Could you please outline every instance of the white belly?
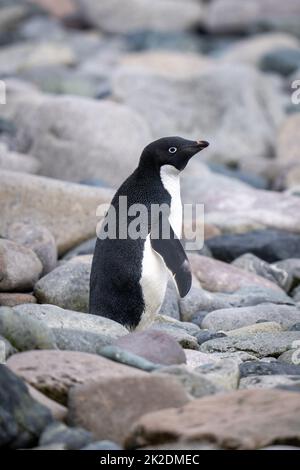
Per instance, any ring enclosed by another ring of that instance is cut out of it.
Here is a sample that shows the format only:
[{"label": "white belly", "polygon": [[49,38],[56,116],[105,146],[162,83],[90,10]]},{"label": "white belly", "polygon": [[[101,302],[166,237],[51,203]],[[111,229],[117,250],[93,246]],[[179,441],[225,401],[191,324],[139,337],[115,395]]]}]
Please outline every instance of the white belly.
[{"label": "white belly", "polygon": [[142,289],[145,305],[145,309],[137,329],[144,329],[152,323],[163,302],[166,290],[168,279],[168,271],[162,257],[152,249],[150,238],[149,234],[145,241],[142,265],[142,273],[140,283]]},{"label": "white belly", "polygon": [[180,172],[174,167],[170,165],[165,165],[161,167],[160,174],[163,186],[171,196],[170,212],[169,221],[175,233],[180,240],[182,231],[182,206],[180,190]]}]

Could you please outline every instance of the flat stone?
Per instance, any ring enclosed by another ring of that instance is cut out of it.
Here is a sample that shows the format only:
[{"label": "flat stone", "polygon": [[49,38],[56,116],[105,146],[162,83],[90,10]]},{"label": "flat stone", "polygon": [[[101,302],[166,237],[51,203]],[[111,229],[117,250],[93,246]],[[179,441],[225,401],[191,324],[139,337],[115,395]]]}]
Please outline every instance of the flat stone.
[{"label": "flat stone", "polygon": [[188,349],[198,349],[198,343],[196,338],[188,333],[184,328],[180,328],[171,324],[165,323],[157,323],[151,326],[151,330],[157,330],[161,332],[165,333],[173,337],[183,348]]},{"label": "flat stone", "polygon": [[68,411],[66,407],[49,398],[45,395],[40,392],[36,389],[28,384],[26,384],[28,390],[32,398],[39,403],[49,409],[50,412],[54,420],[59,421],[66,421],[67,417]]},{"label": "flat stone", "polygon": [[37,443],[39,435],[43,430],[52,420],[51,413],[47,408],[36,401],[31,397],[23,381],[4,365],[0,365],[0,419],[2,423],[0,433],[0,447],[4,447],[12,449],[31,447]]},{"label": "flat stone", "polygon": [[28,317],[40,322],[52,331],[54,337],[58,348],[64,350],[80,351],[94,353],[99,353],[103,347],[111,344],[117,338],[123,335],[128,334],[128,330],[118,323],[106,318],[94,315],[66,310],[50,305],[27,304],[15,307],[15,310]]},{"label": "flat stone", "polygon": [[240,365],[240,374],[242,378],[255,375],[255,376],[280,375],[300,375],[300,365],[295,365],[282,363],[277,361],[267,362],[259,361],[253,362],[245,362]]},{"label": "flat stone", "polygon": [[48,304],[52,304],[65,309],[81,312],[89,312],[89,287],[91,267],[91,263],[74,258],[71,262],[68,262],[58,267],[42,278],[35,284],[34,291],[35,295],[40,303]]},{"label": "flat stone", "polygon": [[296,332],[282,331],[284,332],[266,333],[258,333],[253,335],[237,336],[216,339],[205,342],[199,349],[203,352],[226,352],[243,351],[251,353],[261,358],[267,356],[272,356],[277,357],[285,351],[292,348],[295,341],[300,341],[300,332]]},{"label": "flat stone", "polygon": [[0,293],[0,306],[2,306],[13,307],[21,304],[32,303],[36,303],[37,301],[36,297],[30,294],[18,293]]},{"label": "flat stone", "polygon": [[299,349],[300,344],[299,342],[297,349],[290,349],[284,352],[278,357],[278,361],[284,363],[294,365],[300,365],[300,347]]},{"label": "flat stone", "polygon": [[240,389],[268,389],[277,388],[283,386],[300,386],[300,379],[299,375],[296,376],[292,375],[256,375],[258,376],[253,375],[253,376],[242,378],[240,382]]},{"label": "flat stone", "polygon": [[183,387],[174,377],[141,373],[141,375],[117,377],[104,376],[93,383],[81,386],[75,386],[70,390],[68,403],[70,424],[83,427],[93,433],[97,439],[109,439],[121,444],[132,423],[145,413],[165,408],[182,406],[189,400]]},{"label": "flat stone", "polygon": [[294,48],[284,47],[280,47],[266,53],[261,59],[260,63],[260,67],[263,71],[271,73],[276,73],[286,77],[297,71],[300,66],[300,51]]},{"label": "flat stone", "polygon": [[204,364],[209,364],[214,363],[218,361],[218,359],[214,357],[214,354],[209,354],[194,350],[186,349],[184,350],[186,357],[186,363],[188,368],[192,370]]},{"label": "flat stone", "polygon": [[104,357],[116,362],[130,366],[147,372],[151,372],[156,369],[160,367],[160,364],[154,363],[144,358],[126,350],[114,345],[109,345],[111,346],[106,346],[100,350],[99,354]]},{"label": "flat stone", "polygon": [[0,291],[5,292],[20,290],[27,290],[31,289],[42,273],[42,265],[39,259],[34,252],[30,249],[11,241],[4,239],[0,239]]},{"label": "flat stone", "polygon": [[[108,203],[112,196],[112,192],[106,189],[83,186],[41,177],[13,172],[2,171],[0,175],[0,198],[3,203],[0,224],[0,233],[2,237],[7,231],[9,226],[15,222],[28,222],[47,227],[54,236],[60,255],[82,241],[94,235],[97,221],[95,216],[98,205],[102,203]],[[68,220],[68,230],[66,230],[66,220]]]},{"label": "flat stone", "polygon": [[269,332],[273,333],[283,330],[280,324],[275,322],[260,322],[255,324],[246,326],[233,330],[228,331],[227,330],[226,335],[230,337],[235,336],[241,336],[254,334],[259,333]]},{"label": "flat stone", "polygon": [[175,339],[168,334],[163,332],[150,329],[142,332],[135,332],[121,337],[114,341],[113,345],[142,357],[154,363],[168,365],[185,363],[186,361],[185,355],[183,350]]},{"label": "flat stone", "polygon": [[70,351],[31,351],[13,355],[7,362],[7,366],[14,372],[32,386],[48,397],[66,406],[69,389],[75,385],[82,384],[86,384],[101,377],[110,377],[121,375],[129,376],[137,374],[146,374],[131,367],[119,364],[102,357],[86,353]]},{"label": "flat stone", "polygon": [[293,306],[270,304],[262,304],[254,306],[237,308],[230,308],[217,310],[206,315],[202,323],[202,327],[205,328],[215,330],[222,330],[227,331],[255,324],[259,321],[275,322],[281,325],[285,329],[296,323],[296,322],[300,320],[300,311],[297,307]]},{"label": "flat stone", "polygon": [[240,376],[239,365],[237,361],[233,359],[224,359],[217,362],[208,364],[204,364],[194,369],[195,373],[201,374],[218,387],[227,390],[237,389],[238,387]]},{"label": "flat stone", "polygon": [[255,449],[281,442],[296,445],[300,442],[300,431],[299,427],[300,411],[299,394],[278,390],[240,390],[220,395],[212,396],[194,400],[181,408],[165,410],[145,415],[138,420],[128,432],[125,444],[127,448],[137,448],[154,444],[158,445],[169,444],[180,441],[184,445],[192,442],[200,444],[207,443],[207,436],[209,436],[209,442],[223,449]]}]

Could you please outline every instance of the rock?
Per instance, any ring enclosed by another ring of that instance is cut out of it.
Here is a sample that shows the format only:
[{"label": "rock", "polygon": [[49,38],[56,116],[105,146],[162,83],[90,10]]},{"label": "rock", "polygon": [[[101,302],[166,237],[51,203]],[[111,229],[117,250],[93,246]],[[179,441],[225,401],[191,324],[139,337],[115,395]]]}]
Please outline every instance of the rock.
[{"label": "rock", "polygon": [[165,323],[157,323],[151,326],[151,330],[157,330],[167,334],[174,338],[183,348],[190,349],[198,349],[198,343],[196,338],[188,333],[184,328],[179,328],[171,324]]},{"label": "rock", "polygon": [[[298,366],[300,363],[300,358],[299,349],[289,349],[289,350],[284,352],[278,357],[278,361],[284,363]],[[296,345],[293,346],[296,347]]]},{"label": "rock", "polygon": [[56,349],[56,341],[53,332],[49,329],[45,323],[27,315],[26,312],[20,312],[7,307],[0,307],[0,334],[5,338],[19,351],[25,351],[35,349]]},{"label": "rock", "polygon": [[94,254],[95,246],[97,238],[95,237],[81,243],[71,250],[64,255],[63,259],[67,261],[70,260],[75,257],[85,255],[92,255]]},{"label": "rock", "polygon": [[122,442],[132,423],[146,413],[152,411],[156,411],[165,408],[178,407],[188,402],[188,397],[181,384],[173,377],[149,374],[140,372],[139,375],[118,377],[104,376],[93,383],[81,386],[75,386],[70,390],[68,403],[70,424],[83,427],[93,433],[97,439],[109,439],[118,443]]},{"label": "rock", "polygon": [[32,295],[31,294],[15,293],[0,293],[0,306],[14,307],[15,306],[22,304],[31,303],[35,303],[37,302],[36,298]]},{"label": "rock", "polygon": [[263,71],[277,73],[284,76],[288,76],[297,71],[300,66],[300,52],[298,49],[286,47],[282,47],[280,48],[274,48],[274,50],[267,53],[261,58],[260,67]]},{"label": "rock", "polygon": [[295,341],[300,340],[300,332],[295,332],[283,331],[285,332],[267,333],[258,333],[253,335],[237,336],[214,339],[206,342],[200,347],[200,351],[208,353],[210,352],[243,351],[252,353],[258,357],[272,356],[277,357],[285,351],[292,348]]},{"label": "rock", "polygon": [[28,42],[21,44],[15,44],[7,46],[1,48],[0,57],[0,69],[1,75],[12,75],[17,74],[23,70],[41,66],[62,65],[74,65],[76,60],[72,50],[66,45],[67,44],[50,42],[48,42],[32,43]]},{"label": "rock", "polygon": [[46,227],[29,224],[20,223],[16,223],[8,227],[7,238],[17,243],[27,247],[34,251],[40,260],[43,266],[43,274],[46,274],[54,269],[57,263],[57,251],[55,239],[50,231]]},{"label": "rock", "polygon": [[[202,71],[189,77],[175,77],[171,74],[167,75],[166,69],[162,67],[163,73],[154,68],[125,65],[119,67],[114,76],[113,85],[113,93],[116,98],[142,114],[148,122],[154,137],[158,138],[164,135],[184,135],[188,138],[194,139],[196,135],[204,135],[207,140],[215,143],[209,151],[208,156],[210,160],[231,165],[248,159],[267,155],[274,146],[275,132],[283,117],[281,97],[276,85],[261,73],[246,65],[238,64],[234,67],[218,63],[210,66],[204,66]],[[182,102],[187,103],[183,120],[182,114]],[[215,89],[220,91],[219,99],[215,100]],[[268,109],[268,119],[265,113]],[[243,121],[243,126],[238,124]],[[193,190],[198,191],[198,187]]]},{"label": "rock", "polygon": [[5,342],[1,339],[1,336],[0,338],[0,364],[5,363],[6,361],[6,346]]},{"label": "rock", "polygon": [[253,361],[251,362],[245,362],[240,365],[240,372],[241,378],[252,376],[284,375],[300,375],[300,365],[294,365],[282,363],[276,361],[272,362]]},{"label": "rock", "polygon": [[169,335],[163,332],[149,329],[141,332],[134,332],[119,338],[112,343],[120,348],[142,357],[154,363],[168,365],[185,363],[186,361],[184,352],[176,340]]},{"label": "rock", "polygon": [[36,4],[44,9],[52,15],[53,15],[59,18],[63,18],[64,17],[75,13],[75,4],[73,0],[61,0],[58,2],[54,2],[51,0],[30,0],[31,2]]},{"label": "rock", "polygon": [[83,450],[122,450],[122,449],[119,445],[114,442],[106,440],[101,440],[103,441],[97,441],[90,444],[80,449]]},{"label": "rock", "polygon": [[[15,222],[30,222],[31,224],[44,226],[53,234],[60,254],[70,249],[85,239],[95,234],[96,220],[95,216],[98,205],[102,203],[108,203],[112,197],[112,193],[108,189],[92,188],[37,176],[19,174],[15,172],[2,171],[0,175],[0,198],[3,203],[0,224],[0,235],[4,235],[11,224]],[[66,220],[68,220],[68,230],[66,230]],[[27,267],[27,277],[30,271]]]},{"label": "rock", "polygon": [[199,326],[196,325],[190,322],[186,322],[177,320],[169,316],[165,315],[158,314],[154,319],[154,320],[151,326],[152,328],[157,327],[171,327],[177,329],[182,330],[192,336],[196,336],[199,332],[200,330]]},{"label": "rock", "polygon": [[261,450],[299,450],[299,447],[292,446],[276,445],[272,445],[274,446],[270,446],[259,449]]},{"label": "rock", "polygon": [[260,322],[255,324],[246,326],[232,330],[226,332],[226,336],[232,337],[233,336],[242,336],[254,334],[264,332],[271,332],[275,333],[283,330],[280,324],[275,322]]},{"label": "rock", "polygon": [[218,387],[226,390],[237,389],[238,387],[240,377],[239,366],[238,361],[231,359],[224,359],[217,362],[208,364],[204,364],[194,369],[195,372],[201,374]]},{"label": "rock", "polygon": [[0,239],[0,291],[5,292],[17,290],[26,290],[31,289],[40,276],[42,271],[42,264],[34,252],[30,249],[11,241],[4,239]]},{"label": "rock", "polygon": [[90,354],[72,351],[31,351],[13,355],[7,362],[7,366],[14,372],[32,386],[48,397],[66,406],[69,389],[77,384],[86,384],[96,380],[100,377],[112,377],[120,375],[129,376],[139,374],[146,374],[133,368],[118,364],[102,357]]},{"label": "rock", "polygon": [[300,10],[299,5],[292,0],[287,0],[283,5],[281,1],[265,0],[247,0],[242,4],[237,0],[216,0],[210,4],[207,14],[206,21],[206,26],[210,32],[219,33],[240,33],[251,32],[258,29],[277,29],[281,31],[294,32],[298,31],[297,25],[299,24]]},{"label": "rock", "polygon": [[203,328],[228,331],[246,326],[252,325],[259,321],[279,323],[283,328],[287,328],[300,320],[300,310],[293,306],[269,304],[263,304],[261,305],[238,308],[229,308],[215,311],[207,314],[202,323]]},{"label": "rock", "polygon": [[300,331],[300,322],[296,323],[294,325],[290,326],[289,330],[292,331]]},{"label": "rock", "polygon": [[145,30],[156,31],[173,31],[191,29],[199,25],[203,17],[203,10],[201,5],[193,0],[189,0],[184,2],[173,0],[169,1],[163,0],[152,2],[148,0],[123,0],[122,4],[115,0],[104,0],[100,3],[96,3],[92,0],[76,0],[81,9],[84,18],[92,25],[107,33],[112,33],[119,34]]},{"label": "rock", "polygon": [[251,253],[246,253],[236,258],[232,263],[232,265],[250,272],[252,272],[269,280],[277,284],[286,291],[289,291],[291,284],[291,278],[287,272],[275,265],[271,265],[264,261],[259,258]]},{"label": "rock", "polygon": [[[268,288],[278,291],[280,289],[277,285],[262,277],[245,271],[217,260],[194,254],[190,254],[189,258],[192,270],[200,282],[203,288],[213,292],[234,292],[243,287],[256,286]],[[210,239],[209,242],[214,239]]]},{"label": "rock", "polygon": [[0,347],[2,360],[0,362],[5,362],[7,358],[16,353],[17,353],[17,351],[5,337],[1,336],[0,337],[0,342],[1,346]]},{"label": "rock", "polygon": [[246,361],[257,361],[257,357],[254,355],[244,351],[233,351],[235,352],[227,351],[229,352],[225,352],[219,353],[221,352],[216,352],[210,355],[213,357],[217,360],[231,359],[235,361],[239,364]]},{"label": "rock", "polygon": [[159,374],[168,375],[175,377],[182,385],[186,391],[189,396],[195,398],[200,398],[207,395],[211,395],[223,391],[223,387],[218,384],[216,384],[203,374],[197,373],[193,371],[188,370],[186,366],[177,366],[173,365],[160,368],[159,370],[155,371],[155,374]]},{"label": "rock", "polygon": [[91,262],[81,261],[74,261],[68,262],[58,267],[42,278],[35,284],[34,291],[35,295],[40,303],[51,304],[58,306],[65,309],[81,312],[89,312],[89,284],[90,280]]},{"label": "rock", "polygon": [[289,48],[295,50],[299,47],[299,41],[292,35],[276,32],[267,32],[269,33],[257,34],[238,41],[229,48],[225,50],[221,57],[224,62],[240,62],[249,64],[258,67],[263,56],[268,53],[272,52],[277,49],[284,48]]},{"label": "rock", "polygon": [[[22,151],[22,135],[26,137],[27,143],[27,151],[37,157],[41,163],[41,174],[49,177],[78,182],[90,178],[98,178],[113,185],[119,185],[135,168],[143,148],[153,139],[147,125],[142,116],[126,106],[110,101],[98,101],[82,97],[68,96],[53,97],[38,94],[30,103],[21,98],[18,107],[11,104],[13,118],[18,124],[18,133],[20,142],[18,150]],[[124,143],[120,159],[120,152],[119,141]],[[25,118],[23,112],[33,115],[31,119]],[[85,239],[92,237],[95,233],[91,232]],[[95,189],[85,189],[95,194]],[[77,244],[85,240],[80,238]],[[81,155],[85,155],[84,162]],[[95,207],[93,214],[95,219]],[[102,201],[100,197],[98,203]]]},{"label": "rock", "polygon": [[111,346],[106,346],[100,350],[99,354],[102,356],[119,363],[127,365],[148,372],[155,370],[160,367],[160,365],[152,362],[144,358],[133,353],[114,345],[109,345]]},{"label": "rock", "polygon": [[277,388],[283,386],[291,386],[300,385],[300,380],[299,376],[287,375],[259,375],[257,376],[253,375],[253,376],[242,378],[240,382],[240,389],[268,389]]},{"label": "rock", "polygon": [[17,2],[13,2],[16,3],[11,5],[7,4],[2,5],[3,2],[1,2],[0,30],[2,40],[2,34],[6,39],[6,33],[10,39],[10,34],[13,30],[19,26],[19,25],[29,12],[29,8],[28,5],[22,5]]},{"label": "rock", "polygon": [[0,435],[0,447],[15,449],[29,447],[35,445],[41,432],[53,420],[48,409],[35,401],[29,394],[23,381],[5,366],[0,366],[0,418],[1,422]]},{"label": "rock", "polygon": [[162,315],[166,315],[171,317],[177,320],[180,320],[180,314],[178,302],[178,296],[177,292],[176,287],[173,280],[169,280],[167,287],[165,296],[164,301],[160,309],[159,314]]},{"label": "rock", "polygon": [[300,302],[300,286],[298,286],[298,287],[294,289],[292,293],[293,299],[294,300],[297,302]]},{"label": "rock", "polygon": [[284,231],[270,230],[265,230],[253,231],[243,234],[233,234],[223,235],[219,237],[212,238],[206,242],[216,258],[224,261],[229,262],[246,253],[251,253],[264,260],[270,263],[288,258],[300,256],[300,235]]},{"label": "rock", "polygon": [[0,169],[5,170],[21,172],[28,173],[33,173],[33,174],[37,173],[40,167],[38,160],[34,157],[29,155],[22,154],[15,152],[10,152],[4,144],[0,143]]},{"label": "rock", "polygon": [[[300,141],[298,133],[300,118],[299,113],[295,113],[287,116],[280,129],[277,140],[277,157],[276,161],[277,165],[277,172],[278,176],[274,186],[280,189],[284,188],[292,189],[295,187],[299,186],[300,181],[300,177],[299,173],[300,169],[298,154],[299,144]],[[289,256],[293,258],[293,255]]]},{"label": "rock", "polygon": [[78,450],[87,445],[91,444],[94,440],[93,435],[89,432],[81,428],[73,428],[69,427],[62,423],[54,422],[47,426],[44,430],[39,440],[39,446],[46,446],[51,444],[55,444],[59,443],[64,445],[66,450]]},{"label": "rock", "polygon": [[39,322],[44,326],[51,330],[56,342],[58,348],[64,350],[81,351],[98,354],[103,347],[111,344],[117,338],[129,332],[121,325],[107,318],[93,315],[66,310],[50,305],[37,305],[29,304],[15,307],[14,309],[22,314]]},{"label": "rock", "polygon": [[185,348],[186,361],[187,367],[192,370],[202,365],[214,363],[218,361],[214,354],[209,354],[194,350],[186,349]]},{"label": "rock", "polygon": [[292,285],[295,285],[300,284],[300,259],[298,258],[291,258],[289,259],[285,259],[285,260],[274,263],[274,266],[279,269],[283,270],[287,272],[290,278],[292,278]]},{"label": "rock", "polygon": [[50,412],[54,420],[62,421],[66,421],[68,412],[67,408],[63,406],[55,401],[50,399],[45,395],[41,393],[33,387],[28,384],[26,384],[29,392],[32,398],[39,403],[49,409]]},{"label": "rock", "polygon": [[201,330],[197,335],[197,340],[199,345],[200,345],[209,340],[227,336],[222,332],[217,332],[206,330]]}]

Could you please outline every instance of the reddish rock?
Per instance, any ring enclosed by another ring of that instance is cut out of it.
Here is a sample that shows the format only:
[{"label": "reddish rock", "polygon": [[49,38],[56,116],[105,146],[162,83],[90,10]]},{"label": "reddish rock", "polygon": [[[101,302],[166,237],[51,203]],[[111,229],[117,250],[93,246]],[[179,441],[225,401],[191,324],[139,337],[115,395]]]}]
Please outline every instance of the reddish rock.
[{"label": "reddish rock", "polygon": [[76,8],[73,0],[30,0],[31,3],[34,3],[41,7],[47,11],[51,14],[57,17],[62,18],[69,15],[73,14],[76,10]]},{"label": "reddish rock", "polygon": [[28,384],[27,383],[27,387],[31,397],[41,404],[47,407],[50,411],[54,419],[61,421],[65,421],[67,417],[67,413],[68,411],[66,407],[50,399],[45,395],[41,393],[33,387]]},{"label": "reddish rock", "polygon": [[37,300],[34,296],[30,294],[16,293],[0,293],[0,306],[4,306],[13,307],[18,305],[31,303],[35,303],[38,301]]}]

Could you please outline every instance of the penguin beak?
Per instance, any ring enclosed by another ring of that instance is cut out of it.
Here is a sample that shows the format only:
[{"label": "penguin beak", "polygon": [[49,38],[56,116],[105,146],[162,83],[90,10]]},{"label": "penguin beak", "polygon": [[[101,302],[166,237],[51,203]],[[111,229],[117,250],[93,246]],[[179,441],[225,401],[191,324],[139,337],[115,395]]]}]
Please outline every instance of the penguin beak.
[{"label": "penguin beak", "polygon": [[208,142],[203,140],[198,140],[200,141],[196,141],[196,144],[199,149],[200,150],[201,150],[209,146],[209,143]]}]

